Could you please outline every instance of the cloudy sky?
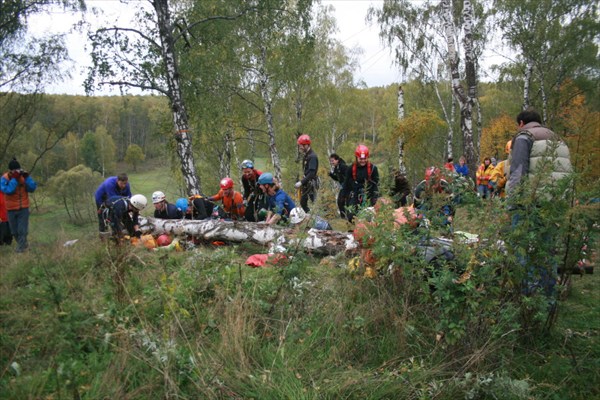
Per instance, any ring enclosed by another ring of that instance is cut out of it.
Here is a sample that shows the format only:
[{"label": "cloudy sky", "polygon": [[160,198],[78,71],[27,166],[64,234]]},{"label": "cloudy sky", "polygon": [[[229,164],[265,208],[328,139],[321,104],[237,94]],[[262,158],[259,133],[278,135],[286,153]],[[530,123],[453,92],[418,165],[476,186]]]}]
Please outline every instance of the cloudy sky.
[{"label": "cloudy sky", "polygon": [[[392,65],[390,50],[381,45],[378,36],[379,30],[377,26],[368,26],[365,22],[366,13],[371,4],[377,7],[381,7],[383,1],[361,0],[328,0],[321,3],[335,7],[334,15],[337,21],[339,31],[336,36],[347,48],[361,47],[363,52],[359,59],[360,68],[357,72],[357,78],[364,80],[369,87],[386,85],[400,81],[400,74],[397,68]],[[84,94],[83,87],[83,82],[85,78],[85,71],[90,62],[90,58],[86,51],[86,38],[85,33],[68,35],[68,46],[73,63],[69,68],[73,79],[51,85],[47,88],[49,93],[64,94]],[[94,7],[102,10],[106,17],[96,16],[90,20],[99,22],[104,19],[112,24],[126,26],[133,13],[135,1],[125,5],[117,0],[87,0],[88,8]],[[65,33],[80,18],[60,11],[54,11],[50,18],[46,15],[36,16],[30,19],[29,26],[34,33],[50,32],[55,33]],[[96,94],[120,94],[115,89],[111,92],[108,88],[105,92]]]}]

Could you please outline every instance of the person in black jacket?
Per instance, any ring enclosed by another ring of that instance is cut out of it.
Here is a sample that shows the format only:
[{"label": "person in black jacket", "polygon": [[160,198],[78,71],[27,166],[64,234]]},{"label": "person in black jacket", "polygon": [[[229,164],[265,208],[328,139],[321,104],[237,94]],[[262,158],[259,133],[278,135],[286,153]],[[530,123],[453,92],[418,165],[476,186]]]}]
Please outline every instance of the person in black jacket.
[{"label": "person in black jacket", "polygon": [[106,200],[101,207],[101,211],[106,224],[111,226],[113,237],[117,239],[122,238],[125,229],[130,236],[141,237],[141,232],[138,220],[139,214],[147,205],[147,201],[146,197],[140,194],[136,194],[130,198],[119,196],[113,196]]},{"label": "person in black jacket", "polygon": [[363,145],[358,145],[355,151],[356,161],[348,168],[342,191],[346,199],[346,217],[348,221],[352,221],[358,209],[365,207],[374,206],[379,197],[379,176],[377,167],[369,161],[369,150],[367,146]]},{"label": "person in black jacket", "polygon": [[300,152],[304,154],[303,163],[303,172],[305,176],[295,184],[295,189],[301,189],[300,204],[305,212],[309,212],[308,202],[309,198],[313,203],[316,198],[316,193],[318,189],[318,178],[317,174],[318,168],[318,157],[311,147],[311,140],[309,135],[304,134],[298,137],[297,142]]},{"label": "person in black jacket", "polygon": [[154,215],[155,218],[168,219],[181,219],[183,216],[182,212],[179,211],[175,205],[167,202],[165,194],[161,191],[155,191],[152,195],[152,200],[155,208]]},{"label": "person in black jacket", "polygon": [[397,208],[403,207],[407,205],[407,198],[411,191],[410,184],[407,179],[405,175],[398,170],[394,170],[392,174],[393,180],[391,188],[389,193],[392,198],[394,202],[394,207]]},{"label": "person in black jacket", "polygon": [[346,201],[345,197],[342,192],[341,188],[343,187],[347,172],[348,167],[345,161],[336,153],[332,153],[329,157],[330,164],[331,168],[329,175],[332,179],[338,183],[340,190],[338,193],[336,201],[341,218],[346,218],[345,209],[345,205]]}]

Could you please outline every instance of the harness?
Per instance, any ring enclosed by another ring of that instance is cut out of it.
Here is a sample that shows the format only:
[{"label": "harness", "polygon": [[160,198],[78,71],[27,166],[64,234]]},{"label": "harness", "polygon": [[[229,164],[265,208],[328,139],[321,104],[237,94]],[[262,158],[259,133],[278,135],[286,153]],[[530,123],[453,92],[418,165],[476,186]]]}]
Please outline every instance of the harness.
[{"label": "harness", "polygon": [[106,226],[110,226],[111,222],[110,215],[111,211],[116,204],[122,201],[126,203],[128,198],[122,197],[112,202],[108,200],[108,199],[103,202],[100,208],[100,213],[102,217]]},{"label": "harness", "polygon": [[[369,181],[371,180],[372,168],[372,164],[369,162],[367,162],[367,181]],[[357,174],[357,164],[355,163],[353,163],[352,168],[352,175],[353,179],[355,182],[356,184]]]}]

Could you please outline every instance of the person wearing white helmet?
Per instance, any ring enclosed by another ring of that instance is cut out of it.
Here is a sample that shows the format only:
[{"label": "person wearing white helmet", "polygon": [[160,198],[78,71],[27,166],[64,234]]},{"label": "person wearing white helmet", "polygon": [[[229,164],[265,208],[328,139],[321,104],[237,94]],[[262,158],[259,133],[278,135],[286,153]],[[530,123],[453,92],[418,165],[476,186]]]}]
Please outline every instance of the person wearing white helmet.
[{"label": "person wearing white helmet", "polygon": [[114,238],[121,238],[126,230],[130,236],[141,237],[141,232],[138,220],[139,216],[139,212],[146,208],[147,204],[147,200],[145,196],[140,194],[136,194],[131,197],[114,196],[105,201],[101,208],[102,215],[107,224],[111,226]]},{"label": "person wearing white helmet", "polygon": [[155,208],[154,215],[155,218],[168,219],[179,219],[183,218],[183,213],[177,209],[175,205],[167,202],[165,194],[161,191],[155,191],[152,195],[152,201]]},{"label": "person wearing white helmet", "polygon": [[320,230],[332,230],[331,225],[324,219],[316,215],[308,214],[300,207],[296,207],[290,212],[290,216],[289,220],[291,225],[298,226],[305,226],[309,228]]}]

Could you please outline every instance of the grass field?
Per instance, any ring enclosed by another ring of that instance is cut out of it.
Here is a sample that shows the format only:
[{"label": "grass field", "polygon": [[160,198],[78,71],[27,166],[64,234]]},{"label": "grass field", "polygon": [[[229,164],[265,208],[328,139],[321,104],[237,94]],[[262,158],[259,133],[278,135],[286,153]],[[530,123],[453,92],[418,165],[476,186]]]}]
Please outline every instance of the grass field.
[{"label": "grass field", "polygon": [[[46,198],[30,219],[30,252],[16,257],[6,250],[0,258],[1,287],[0,308],[0,399],[146,399],[150,398],[267,399],[293,398],[316,399],[600,399],[600,270],[591,275],[573,276],[571,288],[559,305],[558,320],[550,330],[526,330],[500,324],[501,317],[520,318],[515,314],[482,295],[491,292],[474,283],[458,292],[452,283],[443,302],[416,287],[389,278],[363,279],[350,274],[344,254],[322,258],[298,251],[286,267],[253,269],[243,265],[246,256],[264,250],[256,245],[200,246],[193,251],[164,253],[129,247],[118,249],[98,242],[96,220],[80,226],[69,224],[63,210]],[[154,190],[164,190],[171,201],[179,195],[176,180],[159,168],[131,174],[132,191],[150,196]],[[439,321],[456,316],[482,327],[465,326],[467,334],[451,345],[440,338]],[[333,194],[324,192],[314,211],[334,219]],[[469,214],[461,213],[456,224],[469,227]],[[347,230],[347,224],[335,219],[336,229]],[[480,318],[465,314],[465,309],[482,313]],[[74,246],[64,247],[66,240],[80,239]],[[151,206],[143,214],[151,215]]]}]

